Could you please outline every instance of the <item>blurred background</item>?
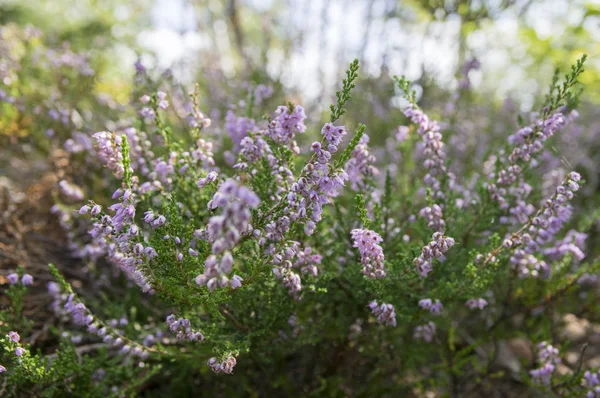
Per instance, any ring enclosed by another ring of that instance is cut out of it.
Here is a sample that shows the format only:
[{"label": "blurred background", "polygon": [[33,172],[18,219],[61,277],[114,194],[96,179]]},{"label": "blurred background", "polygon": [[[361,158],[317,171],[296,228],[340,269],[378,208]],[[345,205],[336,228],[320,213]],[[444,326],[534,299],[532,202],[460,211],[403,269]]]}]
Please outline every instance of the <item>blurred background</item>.
[{"label": "blurred background", "polygon": [[288,97],[304,104],[309,110],[322,108],[329,101],[338,81],[349,61],[359,57],[363,72],[375,85],[378,80],[389,86],[389,75],[404,74],[425,89],[435,86],[443,90],[454,90],[458,84],[460,68],[468,59],[476,58],[482,66],[470,76],[472,86],[502,99],[513,98],[524,112],[533,109],[540,92],[544,91],[555,67],[565,68],[584,52],[589,53],[588,72],[581,78],[588,87],[586,97],[596,102],[600,99],[598,71],[600,64],[600,2],[595,0],[309,0],[52,0],[0,0],[0,24],[34,25],[44,33],[47,39],[57,43],[69,42],[75,51],[84,50],[103,58],[103,67],[96,70],[98,84],[95,90],[111,92],[119,102],[128,99],[128,82],[138,58],[147,69],[170,69],[178,81],[184,84],[206,80],[208,75],[217,74],[230,81],[265,79],[282,86]]}]

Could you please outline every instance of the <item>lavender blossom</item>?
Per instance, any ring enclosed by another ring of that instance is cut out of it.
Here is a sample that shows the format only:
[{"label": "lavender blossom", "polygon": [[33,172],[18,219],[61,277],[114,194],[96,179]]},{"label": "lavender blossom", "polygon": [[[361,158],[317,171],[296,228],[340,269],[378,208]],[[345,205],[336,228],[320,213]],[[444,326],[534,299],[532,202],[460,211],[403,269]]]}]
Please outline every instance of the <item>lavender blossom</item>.
[{"label": "lavender blossom", "polygon": [[291,107],[283,106],[279,106],[276,111],[274,117],[270,122],[265,134],[279,144],[287,146],[290,149],[295,153],[299,153],[299,149],[294,139],[296,133],[304,133],[306,129],[304,122],[306,115],[303,107],[298,105]]},{"label": "lavender blossom", "polygon": [[8,336],[11,342],[17,343],[20,341],[20,337],[18,333],[13,331],[12,331],[10,332],[9,332]]},{"label": "lavender blossom", "polygon": [[211,217],[207,227],[208,237],[212,244],[212,250],[213,254],[206,259],[204,272],[196,277],[196,283],[201,286],[206,285],[212,292],[217,286],[223,288],[229,284],[232,288],[240,287],[242,278],[236,275],[230,281],[229,276],[233,268],[234,260],[231,251],[239,241],[244,233],[252,232],[254,228],[249,224],[251,217],[250,210],[257,207],[261,200],[250,190],[243,186],[239,186],[235,180],[229,179],[222,184],[208,205],[209,209],[221,208],[221,215]]},{"label": "lavender blossom", "polygon": [[33,277],[29,274],[24,274],[21,279],[21,282],[23,286],[29,286],[33,284]]},{"label": "lavender blossom", "polygon": [[542,365],[538,368],[530,371],[530,375],[535,383],[549,385],[551,384],[551,379],[557,365],[561,363],[561,359],[559,357],[559,350],[545,342],[543,342],[538,345],[538,362]]},{"label": "lavender blossom", "polygon": [[176,319],[174,315],[169,315],[166,319],[166,321],[169,326],[169,328],[172,332],[177,333],[177,339],[180,340],[201,341],[205,339],[202,333],[191,328],[190,321],[187,319],[182,318]]},{"label": "lavender blossom", "polygon": [[378,322],[387,326],[391,326],[396,327],[396,316],[394,306],[390,304],[383,303],[380,305],[374,300],[368,305],[372,312],[374,316],[376,316]]},{"label": "lavender blossom", "polygon": [[433,260],[437,258],[441,261],[445,260],[444,254],[455,244],[454,239],[445,236],[440,232],[435,232],[432,237],[432,241],[427,246],[423,247],[422,251],[419,257],[415,258],[413,262],[420,276],[425,278],[433,269]]},{"label": "lavender blossom", "polygon": [[93,135],[98,145],[97,152],[100,159],[117,178],[122,179],[124,174],[124,169],[123,162],[121,137],[111,133],[105,132],[98,132]]},{"label": "lavender blossom", "polygon": [[488,305],[488,303],[485,299],[481,298],[471,298],[466,302],[466,306],[471,309],[475,309],[477,308],[481,310],[486,306]]},{"label": "lavender blossom", "polygon": [[368,147],[369,139],[368,135],[364,134],[356,147],[353,151],[351,157],[345,165],[345,171],[347,172],[352,189],[356,191],[360,189],[364,184],[365,178],[373,176],[374,177],[378,175],[379,171],[374,164],[376,160],[374,155],[370,154]]},{"label": "lavender blossom", "polygon": [[18,283],[19,279],[19,278],[18,274],[14,273],[10,273],[12,274],[7,275],[7,279],[10,285],[14,285]]},{"label": "lavender blossom", "polygon": [[218,361],[216,358],[210,358],[207,363],[210,368],[216,373],[222,372],[230,375],[233,371],[233,369],[237,362],[234,357],[230,356],[224,361],[220,363]]},{"label": "lavender blossom", "polygon": [[386,276],[386,272],[384,264],[385,257],[382,249],[379,245],[383,240],[380,235],[373,231],[362,229],[355,229],[350,232],[353,240],[353,247],[358,248],[361,255],[361,262],[363,266],[363,274],[370,278],[382,278]]},{"label": "lavender blossom", "polygon": [[416,327],[413,334],[413,338],[423,340],[428,343],[432,341],[436,333],[436,325],[431,321],[427,323]]},{"label": "lavender blossom", "polygon": [[421,299],[419,302],[419,307],[423,309],[429,310],[431,314],[436,315],[440,315],[443,306],[439,299],[434,301],[428,298],[426,299]]}]

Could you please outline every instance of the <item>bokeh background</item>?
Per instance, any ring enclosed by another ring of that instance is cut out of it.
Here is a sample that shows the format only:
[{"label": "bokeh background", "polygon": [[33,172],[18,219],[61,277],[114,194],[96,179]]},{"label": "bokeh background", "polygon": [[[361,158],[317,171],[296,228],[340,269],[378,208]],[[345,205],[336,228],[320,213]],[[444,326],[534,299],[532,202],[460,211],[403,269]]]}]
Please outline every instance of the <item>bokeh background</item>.
[{"label": "bokeh background", "polygon": [[600,34],[600,3],[596,0],[488,0],[472,1],[320,0],[159,0],[103,1],[81,0],[32,1],[4,0],[0,2],[0,22],[35,26],[56,44],[67,40],[74,50],[85,50],[102,59],[103,68],[97,72],[98,83],[95,89],[113,94],[121,101],[127,98],[134,63],[139,57],[147,68],[170,68],[179,81],[186,83],[205,80],[208,73],[219,73],[229,81],[254,80],[258,76],[279,83],[289,96],[297,98],[310,109],[319,109],[328,102],[338,80],[350,60],[360,58],[363,73],[374,81],[389,79],[389,74],[403,74],[427,88],[434,86],[447,91],[456,88],[459,68],[468,58],[478,58],[482,67],[471,76],[472,85],[502,99],[510,97],[516,100],[523,111],[533,110],[538,93],[545,89],[555,66],[565,68],[584,52],[589,53],[588,72],[581,79],[588,87],[586,96],[593,101],[600,101],[598,85]]}]

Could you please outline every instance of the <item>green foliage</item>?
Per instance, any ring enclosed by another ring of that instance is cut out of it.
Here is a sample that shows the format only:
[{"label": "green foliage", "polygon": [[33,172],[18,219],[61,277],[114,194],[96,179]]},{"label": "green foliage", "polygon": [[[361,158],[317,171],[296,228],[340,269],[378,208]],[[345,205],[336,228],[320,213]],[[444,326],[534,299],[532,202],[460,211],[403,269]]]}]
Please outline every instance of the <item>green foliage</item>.
[{"label": "green foliage", "polygon": [[355,81],[358,77],[359,63],[358,59],[355,59],[350,65],[346,73],[346,78],[342,82],[342,91],[336,91],[336,96],[337,100],[336,104],[330,105],[331,114],[330,118],[330,122],[333,123],[339,119],[340,117],[344,115],[346,111],[344,107],[347,101],[349,101],[351,97],[350,92],[355,86]]},{"label": "green foliage", "polygon": [[409,86],[411,86],[411,82],[404,76],[400,78],[397,77],[399,76],[394,76],[394,80],[395,80],[399,88],[404,94],[405,98],[409,103],[414,104],[416,104],[416,91]]},{"label": "green foliage", "polygon": [[549,93],[546,97],[546,107],[544,111],[546,115],[563,105],[567,106],[571,109],[573,109],[578,105],[582,90],[574,93],[572,89],[579,83],[578,78],[584,71],[584,65],[588,55],[584,54],[581,58],[577,60],[575,64],[571,66],[570,73],[565,74],[562,84],[558,84],[559,78],[559,69],[556,70],[553,78]]}]

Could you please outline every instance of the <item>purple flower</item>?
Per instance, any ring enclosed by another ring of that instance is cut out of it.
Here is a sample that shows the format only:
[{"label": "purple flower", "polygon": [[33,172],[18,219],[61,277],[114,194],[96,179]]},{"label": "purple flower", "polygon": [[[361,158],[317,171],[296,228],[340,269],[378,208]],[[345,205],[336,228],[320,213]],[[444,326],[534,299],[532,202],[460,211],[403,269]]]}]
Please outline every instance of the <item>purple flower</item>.
[{"label": "purple flower", "polygon": [[159,91],[157,93],[157,98],[158,102],[157,104],[159,108],[164,110],[168,108],[169,104],[169,103],[166,99],[167,95],[165,92]]},{"label": "purple flower", "polygon": [[29,286],[33,284],[33,277],[29,274],[24,274],[21,279],[21,282],[23,286]]},{"label": "purple flower", "polygon": [[4,366],[0,365],[0,373],[6,372],[7,370]]},{"label": "purple flower", "polygon": [[290,149],[295,153],[299,153],[299,149],[294,139],[296,133],[304,133],[306,130],[304,123],[306,116],[303,106],[296,105],[291,110],[286,106],[279,106],[276,111],[274,117],[270,122],[265,134],[279,144],[287,146]]},{"label": "purple flower", "polygon": [[475,309],[477,308],[481,310],[486,306],[488,305],[487,301],[485,299],[481,298],[476,298],[478,299],[471,298],[466,302],[466,306],[470,308],[471,309]]},{"label": "purple flower", "polygon": [[356,191],[363,187],[364,181],[367,177],[376,176],[379,174],[379,170],[374,165],[376,158],[369,152],[368,147],[369,138],[368,135],[364,134],[356,147],[353,151],[351,157],[347,162],[345,166],[345,171],[347,172],[352,189]]},{"label": "purple flower", "polygon": [[415,265],[420,276],[425,278],[433,269],[433,259],[445,260],[444,254],[455,244],[454,239],[445,236],[440,232],[435,232],[432,237],[432,241],[426,246],[422,248],[421,255],[413,260],[413,264]]},{"label": "purple flower", "polygon": [[117,136],[111,133],[105,132],[98,132],[93,135],[98,144],[97,152],[99,157],[104,163],[113,173],[117,178],[122,179],[124,174],[124,171],[121,142],[121,136]]},{"label": "purple flower", "polygon": [[370,278],[382,278],[386,276],[384,261],[385,257],[382,249],[379,245],[383,240],[379,234],[371,230],[361,229],[355,229],[350,232],[353,240],[353,247],[358,248],[361,255],[361,262],[363,266],[363,273]]},{"label": "purple flower", "polygon": [[436,325],[432,322],[428,322],[427,324],[421,325],[416,327],[412,338],[424,340],[426,342],[431,342],[436,334]]},{"label": "purple flower", "polygon": [[171,314],[166,319],[167,324],[172,332],[177,334],[178,340],[201,341],[205,339],[202,333],[191,328],[191,324],[189,320],[184,318],[180,318],[176,319],[175,315]]},{"label": "purple flower", "polygon": [[531,370],[530,375],[535,383],[549,385],[556,366],[558,364],[562,362],[559,356],[559,350],[545,342],[543,342],[538,345],[538,362],[542,365],[537,369]]},{"label": "purple flower", "polygon": [[443,307],[442,303],[438,300],[434,301],[428,298],[427,299],[423,299],[419,301],[419,306],[423,309],[429,310],[431,314],[435,315],[439,315],[440,314]]},{"label": "purple flower", "polygon": [[19,278],[18,274],[14,273],[10,273],[12,274],[7,275],[7,279],[10,285],[14,285],[14,284],[18,283],[19,279]]},{"label": "purple flower", "polygon": [[216,181],[218,177],[218,173],[214,172],[216,171],[212,171],[208,173],[206,177],[200,178],[197,182],[198,189],[199,188],[203,188],[210,183]]},{"label": "purple flower", "polygon": [[390,304],[383,303],[380,305],[374,300],[368,305],[372,312],[377,318],[378,322],[387,326],[391,326],[396,327],[396,316],[394,307]]},{"label": "purple flower", "polygon": [[234,110],[229,110],[226,115],[225,120],[225,128],[230,137],[233,142],[233,149],[236,153],[240,151],[242,141],[248,134],[248,132],[254,132],[256,129],[256,122],[252,119],[245,117],[240,117],[236,116]]},{"label": "purple flower", "polygon": [[19,357],[21,357],[26,351],[21,347],[16,347],[15,350],[15,355]]},{"label": "purple flower", "polygon": [[17,343],[20,341],[20,337],[19,334],[13,331],[12,331],[8,334],[10,341]]},{"label": "purple flower", "polygon": [[220,364],[216,358],[210,358],[207,363],[210,368],[216,373],[223,372],[227,374],[231,374],[236,363],[236,359],[231,356],[221,363]]}]

